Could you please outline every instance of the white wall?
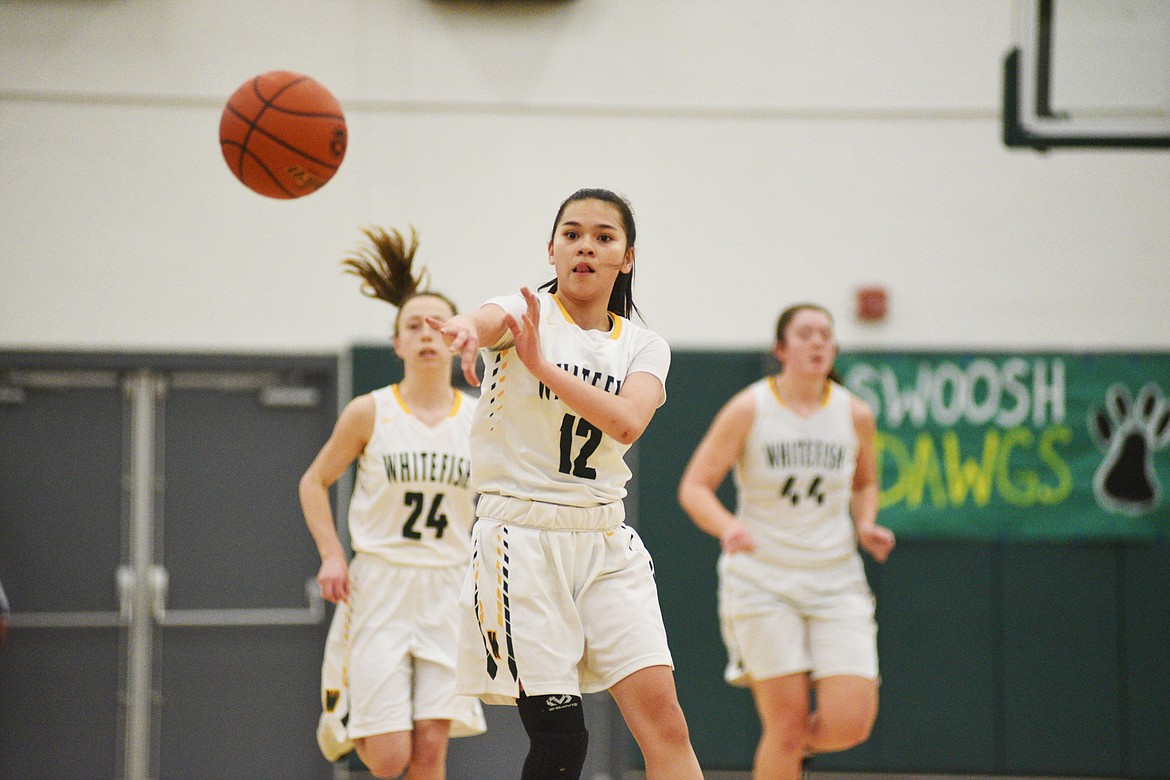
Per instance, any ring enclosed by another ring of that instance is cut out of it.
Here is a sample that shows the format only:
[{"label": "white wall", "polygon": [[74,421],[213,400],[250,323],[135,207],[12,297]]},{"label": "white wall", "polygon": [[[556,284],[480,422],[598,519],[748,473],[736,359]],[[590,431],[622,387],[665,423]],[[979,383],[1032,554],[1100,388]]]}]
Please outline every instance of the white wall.
[{"label": "white wall", "polygon": [[[470,3],[445,0],[5,0],[0,3],[0,348],[326,352],[385,337],[393,311],[360,295],[356,278],[341,274],[338,261],[358,244],[362,225],[417,226],[434,285],[470,309],[486,297],[549,279],[544,247],[558,202],[579,186],[606,186],[630,197],[639,220],[637,300],[649,324],[677,347],[764,347],[781,307],[808,298],[831,306],[845,347],[1170,348],[1170,151],[1008,150],[1000,140],[1001,61],[1014,42],[1011,0],[579,0]],[[267,200],[240,186],[223,162],[216,135],[225,98],[250,76],[276,68],[306,72],[334,91],[346,111],[351,144],[340,172],[321,191],[296,201]],[[862,326],[852,315],[855,288],[872,282],[889,286],[893,313],[884,324]]]}]

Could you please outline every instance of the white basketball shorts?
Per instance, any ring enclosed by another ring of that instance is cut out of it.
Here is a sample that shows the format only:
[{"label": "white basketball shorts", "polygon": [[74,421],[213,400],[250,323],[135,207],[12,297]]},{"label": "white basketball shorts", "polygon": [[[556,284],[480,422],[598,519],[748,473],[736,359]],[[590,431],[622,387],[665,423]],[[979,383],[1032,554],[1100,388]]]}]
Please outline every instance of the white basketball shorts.
[{"label": "white basketball shorts", "polygon": [[591,693],[607,689],[635,671],[660,664],[673,667],[654,580],[652,560],[635,531],[624,524],[607,531],[550,530],[507,524],[481,517],[473,529],[473,558],[460,599],[464,623],[460,636],[458,691],[494,704],[514,704],[522,687],[527,695]]},{"label": "white basketball shorts", "polygon": [[465,572],[465,567],[410,567],[393,565],[375,556],[358,554],[350,565],[351,595],[349,602],[348,657],[349,718],[347,731],[350,739],[412,729],[414,721],[428,719],[451,719],[451,737],[481,734],[487,729],[479,701],[455,694],[458,621],[457,595]]},{"label": "white basketball shorts", "polygon": [[729,659],[725,677],[732,685],[745,686],[751,681],[807,672],[815,679],[836,675],[849,675],[878,680],[878,668],[874,598],[866,580],[861,559],[856,555],[841,563],[817,568],[782,567],[741,554],[722,555],[719,562],[719,604],[721,628]]}]

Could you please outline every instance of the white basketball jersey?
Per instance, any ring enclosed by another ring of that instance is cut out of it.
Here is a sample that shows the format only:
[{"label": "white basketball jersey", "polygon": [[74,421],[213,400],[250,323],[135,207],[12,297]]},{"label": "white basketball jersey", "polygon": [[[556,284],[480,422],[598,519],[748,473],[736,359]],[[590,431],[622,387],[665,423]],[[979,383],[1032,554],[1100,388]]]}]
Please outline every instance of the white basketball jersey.
[{"label": "white basketball jersey", "polygon": [[412,414],[399,394],[397,384],[373,391],[375,419],[372,435],[359,459],[354,491],[347,516],[353,550],[377,555],[395,564],[417,566],[453,566],[466,564],[470,556],[470,529],[474,519],[474,492],[470,486],[470,458],[469,437],[476,400],[458,390],[450,414],[432,428]]},{"label": "white basketball jersey", "polygon": [[[472,432],[473,485],[478,492],[570,506],[591,507],[622,500],[631,473],[623,458],[628,448],[579,416],[531,374],[516,354],[509,332],[501,344],[483,351],[485,374]],[[669,347],[660,336],[612,313],[610,331],[584,330],[576,325],[552,293],[540,293],[540,343],[544,358],[605,392],[617,394],[629,374],[647,371],[665,383],[670,361]],[[527,308],[520,294],[488,300],[520,318]]]},{"label": "white basketball jersey", "polygon": [[783,404],[776,391],[772,376],[752,384],[750,389],[756,401],[756,415],[742,453],[734,468],[738,499],[737,515],[752,535],[758,549],[751,555],[761,560],[796,566],[817,566],[839,561],[856,553],[856,537],[849,509],[859,444],[852,418],[850,394],[844,387],[831,382],[822,406],[809,418],[802,417]]}]

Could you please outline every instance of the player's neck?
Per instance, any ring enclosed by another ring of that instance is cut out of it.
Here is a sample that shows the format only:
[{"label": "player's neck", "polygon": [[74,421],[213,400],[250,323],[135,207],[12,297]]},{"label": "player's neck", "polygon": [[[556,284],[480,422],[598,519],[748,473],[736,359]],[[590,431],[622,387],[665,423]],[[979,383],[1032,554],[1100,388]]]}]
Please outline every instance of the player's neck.
[{"label": "player's neck", "polygon": [[595,330],[607,332],[611,329],[612,323],[608,307],[608,298],[585,301],[574,300],[557,291],[554,296],[574,323],[583,330]]},{"label": "player's neck", "polygon": [[823,402],[829,386],[828,381],[825,377],[816,375],[802,376],[782,372],[773,378],[775,390],[784,404],[798,410],[810,410],[818,408]]},{"label": "player's neck", "polygon": [[455,399],[455,391],[450,382],[449,373],[440,378],[428,374],[431,372],[413,372],[398,383],[399,395],[412,413],[430,424],[447,415],[450,411]]}]

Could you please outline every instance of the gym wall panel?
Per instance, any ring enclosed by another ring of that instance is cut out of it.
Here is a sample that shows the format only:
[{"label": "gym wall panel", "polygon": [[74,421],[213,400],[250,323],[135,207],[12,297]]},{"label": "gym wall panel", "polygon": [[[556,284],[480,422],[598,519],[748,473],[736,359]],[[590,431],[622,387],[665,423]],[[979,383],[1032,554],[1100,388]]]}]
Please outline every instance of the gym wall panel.
[{"label": "gym wall panel", "polygon": [[875,762],[892,771],[925,771],[941,773],[980,773],[995,764],[997,749],[993,726],[997,719],[997,691],[1000,681],[997,561],[992,544],[901,540],[891,557],[882,566],[866,560],[867,572],[877,600],[879,657],[882,676],[879,716],[871,741],[879,747]]},{"label": "gym wall panel", "polygon": [[1015,544],[1003,548],[1003,721],[1003,769],[1011,773],[1116,776],[1121,770],[1120,700],[1119,571],[1116,545],[1037,545]]},{"label": "gym wall panel", "polygon": [[1170,544],[1128,545],[1122,549],[1122,656],[1120,669],[1122,705],[1123,772],[1142,777],[1170,776],[1170,633]]}]

